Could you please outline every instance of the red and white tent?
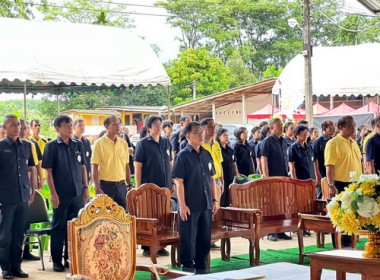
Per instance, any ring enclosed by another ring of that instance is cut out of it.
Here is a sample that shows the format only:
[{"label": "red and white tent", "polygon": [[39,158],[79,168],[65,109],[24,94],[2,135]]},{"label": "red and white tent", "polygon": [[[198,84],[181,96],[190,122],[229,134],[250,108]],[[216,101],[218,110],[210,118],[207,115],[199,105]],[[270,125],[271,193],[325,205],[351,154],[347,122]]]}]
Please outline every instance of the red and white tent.
[{"label": "red and white tent", "polygon": [[[313,105],[313,115],[318,115],[323,114],[329,111],[330,110],[323,106],[318,103],[317,103]],[[293,119],[298,120],[305,119],[305,111],[304,109],[300,109],[293,113]]]},{"label": "red and white tent", "polygon": [[[279,109],[275,106],[271,104],[268,104],[263,107],[255,112],[248,114],[247,117],[249,119],[267,119],[273,116],[274,115],[279,115]],[[286,115],[280,113],[280,114],[282,118],[286,118]]]},{"label": "red and white tent", "polygon": [[337,107],[321,115],[343,115],[352,113],[355,109],[351,107],[344,102]]},{"label": "red and white tent", "polygon": [[380,115],[380,105],[376,104],[376,103],[372,101],[366,105],[351,112],[353,114],[365,113],[369,113],[372,112],[376,114],[376,116]]}]

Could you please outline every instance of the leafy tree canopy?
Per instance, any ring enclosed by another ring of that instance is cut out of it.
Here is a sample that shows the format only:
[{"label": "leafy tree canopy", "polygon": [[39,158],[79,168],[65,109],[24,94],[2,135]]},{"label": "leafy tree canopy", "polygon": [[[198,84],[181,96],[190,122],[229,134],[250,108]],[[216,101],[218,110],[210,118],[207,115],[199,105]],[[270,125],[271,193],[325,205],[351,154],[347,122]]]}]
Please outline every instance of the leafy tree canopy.
[{"label": "leafy tree canopy", "polygon": [[62,2],[62,4],[58,5],[54,2],[49,0],[42,0],[42,5],[38,7],[38,10],[44,14],[44,20],[68,21],[74,23],[82,23],[124,27],[132,27],[130,18],[126,14],[125,9],[126,5],[122,5],[112,2],[111,0],[107,1],[68,0]]},{"label": "leafy tree canopy", "polygon": [[[200,97],[219,92],[228,89],[231,81],[230,71],[226,68],[221,59],[217,58],[211,53],[205,49],[193,49],[191,48],[180,52],[178,58],[174,60],[168,65],[167,70],[174,86],[188,85],[194,80],[196,83],[196,87],[197,97]],[[175,86],[172,93],[175,95],[174,103],[179,103],[193,99],[192,98],[191,88],[187,87],[175,90]]]}]

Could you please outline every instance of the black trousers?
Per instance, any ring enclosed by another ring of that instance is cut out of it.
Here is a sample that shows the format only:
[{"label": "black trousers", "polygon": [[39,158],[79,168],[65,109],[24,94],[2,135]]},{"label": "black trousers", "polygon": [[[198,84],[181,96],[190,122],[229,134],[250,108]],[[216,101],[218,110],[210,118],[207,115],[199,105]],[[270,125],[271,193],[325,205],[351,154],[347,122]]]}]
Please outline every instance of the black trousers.
[{"label": "black trousers", "polygon": [[[337,189],[338,189],[338,193],[339,193],[343,192],[346,187],[352,183],[348,182],[334,181],[334,183]],[[342,235],[342,247],[351,247],[352,245],[352,241],[351,236],[347,235]],[[332,234],[332,243],[334,248],[336,248],[335,241],[335,234]]]},{"label": "black trousers", "polygon": [[111,182],[100,180],[100,187],[105,194],[111,197],[114,201],[127,210],[127,205],[126,198],[127,188],[125,182],[126,181],[115,182]]},{"label": "black trousers", "polygon": [[1,210],[2,220],[0,224],[0,265],[2,270],[10,270],[19,268],[22,260],[22,247],[24,235],[25,226],[27,218],[28,202],[21,203],[16,203],[8,204],[4,203],[0,206]]},{"label": "black trousers", "polygon": [[[80,209],[84,207],[84,202],[82,196],[76,196],[76,197],[64,199],[66,198],[60,199],[58,208],[53,210],[53,219],[51,233],[51,254],[53,263],[61,263],[62,261],[63,248],[64,244],[67,244],[67,221],[77,217]],[[65,246],[65,258],[67,259],[68,255],[67,250],[67,246]]]},{"label": "black trousers", "polygon": [[211,238],[212,210],[206,210],[201,212],[192,212],[186,221],[182,221],[179,215],[179,233],[180,237],[181,259],[184,271],[192,271],[195,267],[196,273],[206,273],[206,268],[208,256],[210,250]]}]

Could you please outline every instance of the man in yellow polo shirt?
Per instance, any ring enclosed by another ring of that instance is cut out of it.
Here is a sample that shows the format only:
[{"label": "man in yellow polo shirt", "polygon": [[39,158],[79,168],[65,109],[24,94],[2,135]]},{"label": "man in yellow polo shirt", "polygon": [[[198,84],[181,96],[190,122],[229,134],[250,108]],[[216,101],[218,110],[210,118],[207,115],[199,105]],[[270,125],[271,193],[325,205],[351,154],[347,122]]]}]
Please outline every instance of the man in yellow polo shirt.
[{"label": "man in yellow polo shirt", "polygon": [[[325,154],[326,173],[329,189],[330,197],[333,197],[344,190],[350,183],[350,178],[349,174],[351,171],[358,172],[362,172],[361,157],[360,149],[356,141],[351,138],[355,131],[355,123],[353,117],[349,116],[344,116],[338,120],[339,134],[334,138],[328,141],[326,145]],[[348,238],[343,238],[343,246],[348,247],[351,242],[351,237]],[[347,237],[347,235],[343,236]]]},{"label": "man in yellow polo shirt", "polygon": [[[38,119],[34,119],[30,122],[30,126],[32,134],[29,138],[29,140],[37,145],[39,145],[38,146],[42,156],[43,155],[45,147],[45,146],[48,142],[48,139],[45,138],[40,135],[41,125],[40,121]],[[44,181],[46,177],[46,176],[45,172],[43,168],[41,168],[41,162],[39,162],[38,173],[38,185],[40,189],[44,189]]]},{"label": "man in yellow polo shirt", "polygon": [[131,187],[131,178],[129,164],[129,151],[127,142],[117,136],[121,133],[121,119],[115,116],[109,116],[104,121],[104,125],[106,129],[106,134],[94,142],[92,158],[91,157],[93,182],[95,186],[96,193],[99,194],[105,193],[121,206],[127,209],[126,196],[127,190],[126,181],[128,184],[128,188]]},{"label": "man in yellow polo shirt", "polygon": [[203,148],[207,150],[211,154],[213,161],[216,173],[214,176],[215,182],[216,180],[216,185],[220,187],[222,193],[224,189],[224,184],[222,168],[223,156],[222,158],[221,148],[218,142],[214,140],[215,134],[215,124],[213,119],[211,118],[206,118],[201,121],[201,124],[205,131],[205,139],[203,144],[202,145]]},{"label": "man in yellow polo shirt", "polygon": [[[221,194],[224,190],[224,182],[222,166],[223,159],[220,144],[214,139],[215,135],[215,128],[216,126],[212,118],[206,118],[201,121],[201,125],[205,131],[204,144],[203,142],[202,147],[210,153],[212,157],[215,170],[215,175],[213,176],[215,180],[216,186],[220,188]],[[220,247],[214,243],[211,245],[211,249],[219,249]],[[221,198],[219,197],[216,199],[218,200]]]}]

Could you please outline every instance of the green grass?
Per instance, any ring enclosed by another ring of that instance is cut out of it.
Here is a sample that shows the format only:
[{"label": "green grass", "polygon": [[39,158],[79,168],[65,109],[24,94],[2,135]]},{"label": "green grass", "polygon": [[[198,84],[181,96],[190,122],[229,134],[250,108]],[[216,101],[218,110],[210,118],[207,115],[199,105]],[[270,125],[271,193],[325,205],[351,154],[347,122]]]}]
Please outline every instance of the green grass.
[{"label": "green grass", "polygon": [[[298,264],[299,252],[298,247],[294,248],[279,250],[275,250],[271,249],[265,250],[261,250],[260,259],[260,264],[267,264],[279,262],[287,262],[291,263]],[[230,261],[223,261],[219,258],[211,260],[211,273],[242,269],[249,268],[249,258],[248,254],[232,256],[231,257]],[[304,249],[305,252],[314,252],[324,250],[328,250],[333,249],[332,244],[328,243],[324,248],[318,248],[314,245],[310,246],[306,246]],[[135,279],[138,280],[146,280],[150,279],[150,273],[144,272],[137,272]],[[359,240],[357,247],[360,249],[364,249],[364,245],[367,241],[366,237]],[[305,265],[309,265],[309,260],[307,257],[303,260]],[[169,279],[163,277],[160,279]]]}]

